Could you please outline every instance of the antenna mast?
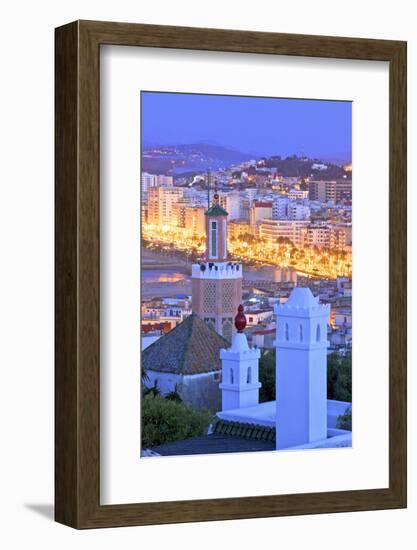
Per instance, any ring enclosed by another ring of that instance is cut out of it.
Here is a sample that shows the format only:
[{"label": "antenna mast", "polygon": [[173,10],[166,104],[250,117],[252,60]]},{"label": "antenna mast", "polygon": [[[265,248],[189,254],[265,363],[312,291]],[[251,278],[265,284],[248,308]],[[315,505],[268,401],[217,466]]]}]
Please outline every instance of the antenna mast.
[{"label": "antenna mast", "polygon": [[210,181],[211,177],[210,170],[208,170],[207,175],[207,195],[208,205],[207,207],[209,210],[210,206]]}]

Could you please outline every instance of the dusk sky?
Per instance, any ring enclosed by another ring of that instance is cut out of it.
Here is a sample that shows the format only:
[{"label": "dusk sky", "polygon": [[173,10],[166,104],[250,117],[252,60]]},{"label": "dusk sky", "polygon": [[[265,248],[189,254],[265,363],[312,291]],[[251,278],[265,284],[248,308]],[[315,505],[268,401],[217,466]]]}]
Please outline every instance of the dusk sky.
[{"label": "dusk sky", "polygon": [[303,154],[324,159],[350,161],[352,144],[352,103],[348,101],[329,101],[206,95],[173,93],[142,92],[142,139],[145,147],[151,145],[170,145],[200,143],[219,145],[259,156]]}]

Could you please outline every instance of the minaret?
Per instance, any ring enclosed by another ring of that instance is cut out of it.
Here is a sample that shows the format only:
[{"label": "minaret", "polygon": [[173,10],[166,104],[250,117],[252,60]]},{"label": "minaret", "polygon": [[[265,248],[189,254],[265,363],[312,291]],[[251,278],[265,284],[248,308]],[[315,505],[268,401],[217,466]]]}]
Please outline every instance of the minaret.
[{"label": "minaret", "polygon": [[206,220],[206,259],[211,262],[216,261],[227,261],[227,222],[228,212],[221,207],[219,203],[219,198],[216,180],[215,185],[215,189],[212,206],[208,208],[205,214]]},{"label": "minaret", "polygon": [[276,320],[276,398],[277,402],[276,419],[276,440],[277,450],[325,439],[327,435],[327,325],[331,306],[322,304],[314,297],[309,288],[298,287],[293,290],[286,303],[275,306]]},{"label": "minaret", "polygon": [[233,318],[242,298],[242,264],[228,261],[227,244],[227,221],[228,213],[219,205],[219,197],[216,183],[212,204],[205,213],[206,231],[206,240],[205,261],[192,266],[192,310],[221,335],[231,342],[233,331]]},{"label": "minaret", "polygon": [[219,386],[222,393],[222,411],[258,405],[259,401],[259,389],[261,385],[259,382],[259,365],[260,349],[249,348],[246,336],[243,332],[246,325],[246,319],[243,313],[243,306],[239,304],[238,313],[235,318],[235,326],[237,331],[233,336],[231,348],[220,350],[220,357],[222,361],[222,381]]}]

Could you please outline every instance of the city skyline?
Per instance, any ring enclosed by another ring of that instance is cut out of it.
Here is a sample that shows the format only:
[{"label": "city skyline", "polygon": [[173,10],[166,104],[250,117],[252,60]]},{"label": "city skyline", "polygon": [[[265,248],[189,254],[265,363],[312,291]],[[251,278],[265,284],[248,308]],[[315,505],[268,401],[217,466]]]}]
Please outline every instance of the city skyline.
[{"label": "city skyline", "polygon": [[288,156],[296,154],[338,162],[351,162],[352,154],[352,102],[345,101],[276,98],[157,92],[141,92],[142,140],[143,148],[158,145],[210,144],[257,156],[283,155]]}]

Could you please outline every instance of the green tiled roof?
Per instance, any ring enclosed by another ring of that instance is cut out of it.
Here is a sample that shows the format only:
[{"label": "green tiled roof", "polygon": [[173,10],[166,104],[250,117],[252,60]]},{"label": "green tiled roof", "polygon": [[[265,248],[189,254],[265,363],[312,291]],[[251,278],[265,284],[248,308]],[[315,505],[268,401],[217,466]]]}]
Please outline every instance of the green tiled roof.
[{"label": "green tiled roof", "polygon": [[160,372],[180,374],[196,374],[217,371],[221,370],[220,349],[230,347],[230,343],[210,327],[196,314],[192,314],[170,331],[161,337],[143,351],[142,355],[143,369]]},{"label": "green tiled roof", "polygon": [[246,452],[275,451],[275,443],[259,439],[251,439],[215,433],[209,435],[201,436],[164,444],[151,449],[151,451],[163,456],[176,456],[224,453]]},{"label": "green tiled roof", "polygon": [[218,204],[213,204],[205,213],[205,215],[212,216],[228,216],[228,212]]},{"label": "green tiled roof", "polygon": [[219,419],[213,426],[213,433],[227,435],[249,439],[255,439],[261,441],[275,442],[276,436],[276,432],[275,428],[266,426],[244,423]]}]

